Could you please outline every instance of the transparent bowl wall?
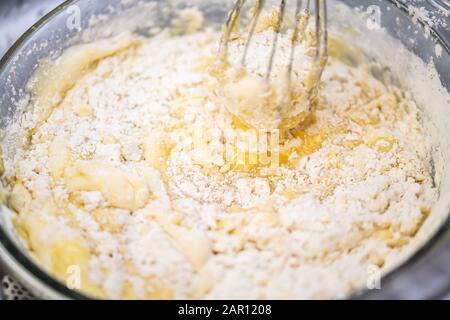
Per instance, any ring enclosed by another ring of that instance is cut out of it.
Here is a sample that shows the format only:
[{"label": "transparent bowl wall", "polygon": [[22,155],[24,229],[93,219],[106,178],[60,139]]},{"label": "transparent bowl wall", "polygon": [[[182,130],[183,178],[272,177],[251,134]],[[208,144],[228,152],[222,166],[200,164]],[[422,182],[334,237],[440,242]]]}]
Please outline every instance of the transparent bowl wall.
[{"label": "transparent bowl wall", "polygon": [[[26,97],[25,85],[41,58],[51,55],[56,57],[63,49],[75,44],[110,36],[125,30],[134,31],[143,34],[149,34],[150,27],[167,27],[178,9],[195,5],[203,11],[208,25],[220,27],[233,1],[167,0],[156,1],[84,0],[67,1],[53,11],[34,26],[17,42],[0,62],[0,125],[3,129],[9,121],[13,121],[16,115],[16,102]],[[379,30],[372,30],[367,22],[371,12],[379,9],[381,26],[394,38],[399,40],[408,50],[427,62],[433,59],[443,85],[450,91],[450,33],[445,26],[435,26],[431,29],[431,36],[425,36],[422,23],[414,23],[407,13],[407,7],[398,2],[374,0],[367,1],[347,0],[335,1],[329,0],[330,28],[341,34],[348,41],[360,46],[368,39],[379,34]],[[0,213],[0,259],[8,271],[39,297],[48,298],[88,298],[81,294],[70,290],[43,271],[21,249]],[[388,275],[385,279],[394,279],[408,273],[408,267],[418,260],[427,258],[430,248],[437,248],[444,245],[448,227],[447,212],[438,223],[434,237],[411,258],[399,268]],[[349,22],[339,9],[343,4],[351,8],[359,18],[361,35],[357,37],[344,28]],[[363,290],[351,296],[353,298],[370,297],[371,293]],[[430,4],[434,1],[423,1],[419,4],[437,13],[437,9]],[[77,27],[73,16],[80,12],[81,32]],[[440,58],[436,59],[436,42],[444,49]],[[402,62],[402,58],[393,50],[385,53]],[[93,23],[93,17],[100,17]]]}]

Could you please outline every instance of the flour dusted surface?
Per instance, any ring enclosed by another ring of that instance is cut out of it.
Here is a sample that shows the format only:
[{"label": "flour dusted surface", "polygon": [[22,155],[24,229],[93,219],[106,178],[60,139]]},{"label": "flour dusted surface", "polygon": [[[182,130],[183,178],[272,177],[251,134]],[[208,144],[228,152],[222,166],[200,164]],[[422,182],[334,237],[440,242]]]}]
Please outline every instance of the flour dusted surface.
[{"label": "flour dusted surface", "polygon": [[416,104],[400,89],[385,86],[363,70],[351,68],[332,58],[322,80],[318,102],[309,118],[296,129],[280,135],[280,158],[275,168],[268,168],[257,159],[261,156],[256,150],[256,162],[236,161],[242,153],[247,161],[255,152],[247,143],[254,131],[239,123],[224,107],[217,79],[207,72],[216,53],[219,34],[207,31],[178,37],[160,35],[103,59],[81,78],[32,136],[31,143],[14,152],[14,133],[26,125],[26,117],[12,127],[3,144],[5,168],[4,180],[11,192],[9,206],[16,211],[15,226],[28,243],[31,252],[51,272],[65,281],[67,266],[79,265],[83,273],[82,290],[99,297],[164,299],[169,298],[318,298],[341,297],[365,285],[373,266],[387,272],[403,259],[409,243],[429,214],[438,192],[433,187],[430,149]]}]

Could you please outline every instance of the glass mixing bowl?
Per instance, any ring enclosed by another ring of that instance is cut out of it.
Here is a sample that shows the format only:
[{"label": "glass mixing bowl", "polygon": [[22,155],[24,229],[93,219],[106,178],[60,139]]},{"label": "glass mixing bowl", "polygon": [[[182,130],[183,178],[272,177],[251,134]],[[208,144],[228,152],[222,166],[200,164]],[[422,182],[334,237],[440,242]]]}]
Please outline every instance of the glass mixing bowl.
[{"label": "glass mixing bowl", "polygon": [[[204,14],[206,25],[220,27],[233,1],[170,0],[127,1],[115,0],[70,0],[59,6],[37,23],[17,41],[0,62],[0,125],[3,129],[16,115],[17,103],[27,98],[26,83],[42,58],[49,56],[57,57],[64,49],[72,45],[91,41],[127,30],[150,36],[160,28],[166,27],[177,15],[177,10],[190,6],[197,6]],[[414,10],[403,1],[389,1],[369,0],[364,2],[356,0],[329,0],[330,28],[350,44],[363,48],[370,48],[363,57],[344,56],[351,63],[360,63],[359,59],[365,59],[369,61],[382,60],[382,65],[373,68],[373,74],[380,78],[418,86],[427,81],[426,77],[418,77],[411,62],[417,58],[433,66],[430,78],[439,79],[443,87],[450,91],[450,61],[449,0],[413,1],[421,10]],[[439,213],[432,221],[427,222],[432,238],[424,239],[423,244],[408,260],[383,278],[383,289],[379,291],[360,290],[348,298],[361,298],[410,297],[407,293],[416,292],[414,297],[425,298],[436,296],[445,291],[450,283],[450,274],[441,271],[440,287],[427,291],[422,289],[429,283],[427,276],[437,277],[434,265],[442,263],[442,256],[450,261],[450,235],[448,214],[450,210],[450,173],[450,153],[449,149],[450,133],[445,128],[450,119],[450,102],[445,100],[439,108],[426,107],[427,99],[418,99],[418,103],[438,128],[445,162],[441,164],[441,177],[438,182],[441,189],[441,198],[436,206]],[[84,294],[71,290],[41,269],[21,247],[2,212],[0,212],[0,259],[7,271],[39,298],[64,298],[87,299]],[[430,96],[436,93],[429,92]]]}]

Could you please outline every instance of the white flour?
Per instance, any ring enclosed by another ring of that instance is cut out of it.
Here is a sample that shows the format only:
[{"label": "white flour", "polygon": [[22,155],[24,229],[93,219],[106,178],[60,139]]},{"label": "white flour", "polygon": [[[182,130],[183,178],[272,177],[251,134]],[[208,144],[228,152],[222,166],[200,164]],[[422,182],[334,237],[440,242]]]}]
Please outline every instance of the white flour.
[{"label": "white flour", "polygon": [[[429,214],[438,193],[433,185],[430,161],[431,144],[426,138],[418,109],[407,93],[385,86],[363,71],[351,68],[332,58],[324,74],[318,105],[306,123],[283,143],[280,167],[270,172],[260,163],[236,163],[223,156],[229,135],[236,139],[235,152],[251,153],[239,144],[251,135],[251,130],[241,127],[222,105],[217,80],[206,73],[209,61],[215,56],[219,33],[202,32],[180,37],[159,36],[103,59],[81,78],[33,135],[30,145],[14,151],[18,144],[14,137],[26,126],[27,117],[12,127],[3,144],[5,171],[4,179],[11,191],[10,206],[21,214],[15,219],[16,226],[28,242],[31,251],[44,266],[59,277],[65,279],[67,265],[80,265],[84,274],[83,289],[95,296],[117,298],[318,298],[341,297],[364,286],[374,266],[384,272],[395,266],[408,251],[409,244]],[[248,61],[259,62],[257,53]]]}]

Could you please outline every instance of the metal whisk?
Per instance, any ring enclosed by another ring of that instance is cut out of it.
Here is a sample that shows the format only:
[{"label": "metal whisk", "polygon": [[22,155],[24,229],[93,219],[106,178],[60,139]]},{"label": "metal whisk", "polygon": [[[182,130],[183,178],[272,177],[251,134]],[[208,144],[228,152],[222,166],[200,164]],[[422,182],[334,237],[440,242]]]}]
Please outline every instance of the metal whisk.
[{"label": "metal whisk", "polygon": [[[318,84],[328,59],[327,7],[326,0],[291,0],[296,1],[295,12],[295,21],[293,25],[293,31],[291,39],[291,45],[290,60],[287,69],[287,80],[290,88],[292,80],[292,71],[296,54],[296,46],[304,40],[306,36],[306,31],[311,19],[314,19],[314,31],[316,40],[312,72],[313,85],[308,88],[307,97],[307,102],[311,103],[314,93],[317,92]],[[247,0],[236,0],[235,4],[228,16],[221,39],[219,54],[219,59],[226,59],[228,52],[228,48],[233,33],[240,25],[243,11]],[[265,75],[264,76],[269,84],[275,58],[279,37],[283,27],[283,22],[288,9],[286,5],[289,0],[281,0],[278,7],[276,25],[272,26],[275,32]],[[242,68],[246,68],[246,62],[249,49],[252,39],[255,34],[258,22],[267,2],[266,0],[256,0],[252,15],[247,25],[248,35],[244,38],[245,46],[240,62]],[[285,99],[290,100],[287,94]]]}]

